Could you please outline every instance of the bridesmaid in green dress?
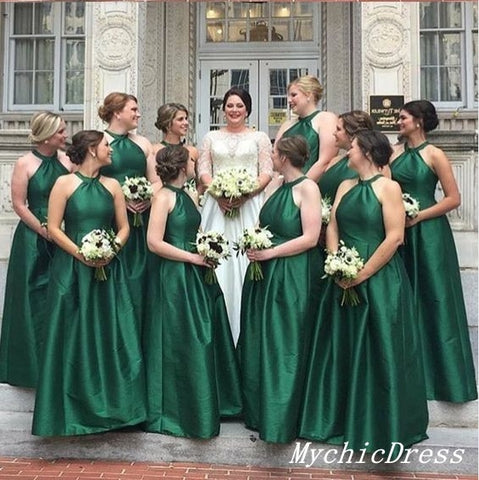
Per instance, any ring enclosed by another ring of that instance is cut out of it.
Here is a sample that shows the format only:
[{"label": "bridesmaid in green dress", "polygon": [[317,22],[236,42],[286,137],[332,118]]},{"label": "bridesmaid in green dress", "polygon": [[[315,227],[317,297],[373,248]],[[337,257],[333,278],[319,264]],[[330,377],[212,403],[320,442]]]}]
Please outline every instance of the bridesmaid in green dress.
[{"label": "bridesmaid in green dress", "polygon": [[330,112],[317,110],[317,105],[322,97],[323,89],[318,79],[310,74],[294,79],[288,86],[288,99],[291,110],[295,118],[287,121],[282,124],[276,137],[276,141],[285,136],[301,135],[306,139],[309,147],[309,156],[301,171],[317,182],[329,163],[338,153],[333,135],[337,124],[337,116]]},{"label": "bridesmaid in green dress", "polygon": [[150,300],[143,340],[147,385],[147,420],[143,426],[146,431],[180,436],[207,439],[219,434],[220,417],[241,414],[241,394],[239,386],[239,373],[223,295],[218,284],[210,285],[205,283],[206,264],[203,257],[193,251],[201,218],[194,200],[183,187],[186,180],[194,177],[194,162],[188,150],[181,146],[169,146],[160,150],[157,155],[157,171],[165,186],[154,196],[148,229],[148,246],[155,255],[152,271],[157,272],[150,279],[148,294]]},{"label": "bridesmaid in green dress", "polygon": [[[420,212],[415,218],[406,220],[406,240],[401,252],[403,256],[418,306],[417,313],[426,380],[428,399],[452,402],[466,402],[477,398],[477,390],[458,260],[453,236],[446,214],[460,205],[460,196],[450,162],[442,150],[428,143],[425,135],[439,124],[434,106],[429,101],[420,100],[407,103],[401,109],[398,122],[400,134],[406,142],[396,147],[391,164],[392,178],[401,185],[402,190],[418,200],[420,204]],[[442,188],[443,198],[436,202],[435,191],[438,181]]]},{"label": "bridesmaid in green dress", "polygon": [[[83,131],[74,135],[68,153],[72,161],[80,166],[77,172],[59,178],[51,192],[48,211],[48,231],[58,246],[53,260],[47,298],[49,319],[45,334],[45,342],[36,398],[32,433],[40,436],[76,435],[107,431],[141,423],[145,420],[144,375],[140,341],[136,333],[134,310],[120,258],[116,257],[94,262],[86,260],[79,251],[82,237],[94,229],[115,229],[117,245],[124,245],[128,238],[129,230],[124,197],[118,181],[100,174],[100,168],[110,164],[112,150],[103,132]],[[101,266],[106,269],[107,281],[95,280],[94,269]],[[64,220],[64,230],[60,227]]]},{"label": "bridesmaid in green dress", "polygon": [[[106,96],[98,111],[100,118],[109,125],[105,131],[113,151],[111,164],[102,169],[102,174],[116,179],[121,184],[125,181],[125,177],[145,177],[153,184],[162,185],[155,171],[155,163],[152,145],[145,137],[131,132],[138,127],[138,122],[140,115],[136,97],[125,93],[113,92]],[[150,200],[141,202],[127,202],[128,218],[130,226],[130,236],[128,242],[120,254],[122,259],[130,290],[132,294],[140,329],[143,322],[145,302],[144,294],[146,290],[148,273],[146,268],[151,257],[146,246],[146,233],[150,204]],[[135,212],[142,213],[143,225],[136,227],[133,220]]]},{"label": "bridesmaid in green dress", "polygon": [[58,149],[64,149],[67,136],[65,121],[58,115],[51,112],[39,112],[32,117],[30,137],[34,145],[34,149],[17,160],[12,174],[11,193],[13,209],[20,219],[13,238],[7,275],[0,347],[0,382],[23,387],[35,387],[38,375],[39,358],[41,350],[47,286],[49,281],[49,270],[54,247],[46,227],[48,195],[57,178],[72,171],[73,165],[65,154]]},{"label": "bridesmaid in green dress", "polygon": [[[336,251],[340,239],[349,247],[355,247],[365,263],[357,278],[349,282],[335,282],[328,278],[320,301],[319,315],[312,341],[301,422],[300,437],[338,445],[346,444],[353,450],[365,449],[370,452],[381,448],[387,451],[394,447],[393,442],[400,442],[404,447],[425,439],[428,419],[424,377],[420,361],[420,351],[414,306],[414,299],[405,269],[397,250],[403,241],[405,216],[400,187],[397,183],[382,175],[382,169],[388,162],[391,150],[388,139],[380,132],[365,130],[358,132],[348,153],[349,167],[357,172],[359,178],[346,180],[339,186],[327,231],[327,246],[330,251]],[[361,303],[356,306],[340,306],[341,289],[355,287]]]},{"label": "bridesmaid in green dress", "polygon": [[275,144],[273,155],[274,169],[284,177],[284,182],[266,201],[260,213],[259,223],[261,227],[268,227],[272,234],[273,247],[265,250],[249,250],[247,254],[250,261],[261,261],[264,279],[260,281],[251,280],[247,269],[243,289],[241,311],[241,327],[238,345],[244,404],[244,416],[246,427],[259,431],[259,437],[268,442],[288,443],[296,438],[304,383],[306,362],[309,351],[309,342],[317,308],[321,270],[319,251],[316,247],[321,227],[321,200],[318,186],[303,174],[301,170],[308,157],[307,143],[301,135],[279,139]]}]

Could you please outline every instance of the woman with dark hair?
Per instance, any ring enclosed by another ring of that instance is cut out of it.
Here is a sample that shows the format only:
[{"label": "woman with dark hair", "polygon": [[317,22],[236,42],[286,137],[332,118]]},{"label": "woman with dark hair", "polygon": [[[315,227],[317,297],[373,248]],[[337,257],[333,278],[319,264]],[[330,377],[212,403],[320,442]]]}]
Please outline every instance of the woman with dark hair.
[{"label": "woman with dark hair", "polygon": [[259,217],[259,226],[268,228],[273,235],[273,247],[265,250],[248,250],[247,255],[251,262],[261,262],[264,278],[260,281],[251,280],[248,273],[245,278],[241,308],[241,331],[238,346],[244,403],[244,418],[247,427],[258,431],[261,439],[270,442],[288,443],[297,437],[298,425],[310,338],[319,296],[318,292],[321,274],[319,251],[316,247],[321,227],[321,200],[318,186],[301,172],[308,157],[308,145],[302,136],[284,137],[275,143],[273,154],[274,169],[283,176],[284,182],[265,202]]},{"label": "woman with dark hair", "polygon": [[17,160],[12,174],[11,185],[12,206],[20,221],[15,231],[11,248],[6,284],[0,347],[0,381],[16,386],[29,387],[36,387],[42,340],[42,331],[45,318],[46,292],[49,280],[49,271],[54,248],[46,227],[48,195],[57,178],[72,171],[74,166],[63,151],[67,135],[65,123],[61,116],[51,112],[39,112],[32,117],[30,138],[34,146],[33,150]]},{"label": "woman with dark hair", "polygon": [[[444,152],[427,141],[426,134],[438,126],[438,118],[433,104],[423,99],[406,103],[401,109],[398,122],[400,135],[405,139],[404,143],[396,146],[391,162],[392,178],[398,182],[403,190],[419,202],[420,210],[416,218],[406,219],[406,241],[401,250],[413,289],[418,307],[417,320],[419,327],[427,389],[428,399],[453,402],[466,402],[477,398],[477,389],[457,254],[451,229],[446,214],[460,205],[460,195],[450,162]],[[443,198],[436,202],[435,193],[438,181],[442,187]]]},{"label": "woman with dark hair", "polygon": [[[108,124],[105,133],[113,151],[111,164],[106,166],[102,170],[102,174],[116,179],[120,184],[124,183],[126,178],[145,177],[153,184],[160,185],[160,180],[155,171],[155,162],[152,145],[146,138],[136,133],[132,133],[138,126],[140,115],[136,97],[127,93],[113,92],[106,96],[98,111],[99,117]],[[149,254],[146,243],[146,233],[150,200],[138,202],[127,201],[126,205],[130,227],[130,236],[128,242],[120,253],[137,314],[137,321],[140,329],[143,317],[144,305],[144,292],[147,286],[147,269]],[[142,216],[142,225],[135,226],[134,215],[139,212]]]},{"label": "woman with dark hair", "polygon": [[[257,179],[257,188],[254,192],[232,200],[223,197],[215,198],[207,193],[202,213],[202,226],[204,230],[213,230],[224,233],[230,242],[237,241],[245,229],[256,224],[264,195],[263,190],[272,178],[271,143],[269,138],[265,133],[252,130],[246,125],[246,121],[251,112],[252,102],[249,92],[234,86],[224,94],[223,104],[226,126],[216,131],[209,132],[204,138],[198,163],[198,176],[202,185],[207,188],[217,173],[231,169],[246,169],[253,178]],[[247,257],[241,256],[234,256],[223,262],[216,270],[219,283],[224,293],[233,337],[236,343],[239,334],[241,293],[244,275],[248,264]],[[225,214],[233,209],[239,209],[238,215],[232,218]]]},{"label": "woman with dark hair", "polygon": [[152,261],[152,269],[156,273],[150,280],[148,292],[149,304],[143,340],[147,383],[147,420],[144,425],[145,431],[197,438],[209,438],[219,434],[220,416],[238,415],[241,411],[241,396],[239,386],[239,372],[222,292],[217,284],[209,285],[205,284],[205,276],[208,266],[203,257],[193,251],[201,216],[195,203],[183,186],[187,180],[194,177],[194,162],[188,150],[181,146],[168,146],[156,153],[157,172],[165,186],[154,196],[148,229],[148,246],[155,255]]},{"label": "woman with dark hair", "polygon": [[[348,448],[371,452],[381,448],[387,451],[394,447],[393,442],[399,442],[405,447],[425,439],[428,420],[424,378],[420,360],[420,351],[413,296],[404,265],[396,249],[403,243],[405,214],[399,185],[381,174],[392,152],[388,139],[381,132],[362,130],[357,132],[348,153],[349,167],[358,173],[358,178],[345,180],[338,189],[326,235],[327,249],[336,253],[342,240],[348,248],[356,248],[365,263],[356,279],[348,281],[327,280],[321,297],[317,322],[313,336],[300,429],[300,437],[338,445],[347,444]],[[341,305],[342,290],[347,288],[355,288],[360,300],[358,306]]]},{"label": "woman with dark hair", "polygon": [[[374,126],[372,118],[365,112],[357,110],[340,114],[333,137],[334,136],[337,148],[347,151],[351,148],[351,142],[357,132],[361,130],[373,130]],[[338,188],[341,182],[346,179],[357,178],[357,173],[348,166],[348,159],[347,155],[339,155],[333,158],[320,178],[318,184],[323,198],[327,197],[333,202]]]},{"label": "woman with dark hair", "polygon": [[302,135],[307,141],[309,148],[309,158],[301,170],[314,180],[318,181],[330,162],[338,153],[333,136],[337,122],[337,116],[331,112],[318,110],[318,104],[323,94],[323,88],[318,79],[312,75],[304,75],[293,80],[287,87],[289,104],[294,117],[284,122],[277,133],[276,140],[284,136]]},{"label": "woman with dark hair", "polygon": [[[121,261],[116,256],[94,261],[88,260],[80,251],[83,237],[95,229],[111,230],[118,248],[126,244],[129,232],[124,196],[117,180],[100,175],[100,169],[110,164],[112,151],[103,132],[89,130],[76,133],[67,152],[72,162],[79,166],[76,173],[60,177],[55,184],[50,195],[48,211],[48,232],[58,246],[52,263],[47,302],[48,322],[45,326],[45,341],[36,397],[32,434],[42,436],[75,435],[100,432],[138,424],[145,420],[144,389],[144,373],[140,342],[137,334],[135,314]],[[95,279],[95,268],[103,267],[107,275],[105,282]]]}]

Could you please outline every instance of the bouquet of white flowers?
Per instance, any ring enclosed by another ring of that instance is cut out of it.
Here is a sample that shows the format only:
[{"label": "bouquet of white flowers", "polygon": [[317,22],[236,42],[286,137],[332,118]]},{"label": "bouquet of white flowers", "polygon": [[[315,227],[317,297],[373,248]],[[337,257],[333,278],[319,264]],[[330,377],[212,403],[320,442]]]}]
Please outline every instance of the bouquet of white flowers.
[{"label": "bouquet of white flowers", "polygon": [[[78,251],[88,261],[93,261],[110,259],[116,255],[120,249],[121,245],[112,230],[95,229],[84,236],[81,241],[81,245]],[[95,267],[95,279],[98,281],[103,281],[107,280],[106,272],[103,266]]]},{"label": "bouquet of white flowers", "polygon": [[228,241],[222,233],[211,231],[206,232],[199,232],[197,233],[195,245],[198,253],[206,259],[207,263],[212,266],[208,270],[205,279],[208,284],[216,283],[217,279],[214,270],[221,262],[221,261],[230,257],[229,245]]},{"label": "bouquet of white flowers", "polygon": [[331,216],[332,204],[330,196],[326,196],[321,198],[321,204],[322,224],[324,225],[328,225],[330,221]]},{"label": "bouquet of white flowers", "polygon": [[[207,191],[216,198],[224,197],[230,200],[252,193],[258,188],[258,181],[245,169],[237,169],[233,168],[216,173]],[[237,216],[239,212],[237,208],[225,213],[226,216],[232,218]]]},{"label": "bouquet of white flowers", "polygon": [[420,210],[420,205],[418,201],[409,194],[407,193],[403,193],[402,196],[403,202],[407,217],[412,219],[416,217],[418,214]]},{"label": "bouquet of white flowers", "polygon": [[[122,188],[124,194],[127,201],[134,202],[139,202],[151,199],[153,195],[153,188],[151,183],[144,177],[130,177],[126,176]],[[143,225],[142,213],[136,212],[135,211],[133,221],[133,226],[136,227]]]},{"label": "bouquet of white flowers", "polygon": [[[258,227],[245,228],[238,242],[234,243],[233,249],[237,251],[237,256],[239,253],[244,254],[249,249],[263,250],[272,247],[271,239],[273,236],[271,232],[265,227],[264,228]],[[251,263],[250,274],[250,280],[256,281],[264,279],[260,262],[255,261]]]},{"label": "bouquet of white flowers", "polygon": [[[345,246],[344,241],[340,240],[339,245],[338,252],[328,252],[325,262],[324,267],[325,274],[323,278],[329,276],[336,280],[352,280],[356,278],[359,272],[364,266],[364,262],[355,248],[349,248]],[[350,287],[343,290],[343,293],[341,301],[341,306],[345,305],[355,306],[360,303],[359,297],[353,287]]]}]

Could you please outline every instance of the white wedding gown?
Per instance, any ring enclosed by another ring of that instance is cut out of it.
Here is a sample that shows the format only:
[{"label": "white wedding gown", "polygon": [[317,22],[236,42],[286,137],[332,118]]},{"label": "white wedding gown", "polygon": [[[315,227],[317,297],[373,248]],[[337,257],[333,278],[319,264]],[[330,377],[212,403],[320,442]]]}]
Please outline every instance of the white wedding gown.
[{"label": "white wedding gown", "polygon": [[[244,276],[249,262],[245,255],[238,255],[232,250],[233,242],[237,241],[242,234],[244,229],[257,224],[265,193],[261,193],[246,201],[239,209],[239,215],[233,218],[226,217],[221,211],[215,198],[208,194],[203,205],[201,226],[204,231],[213,230],[224,234],[229,241],[232,255],[228,260],[222,262],[216,270],[218,281],[224,294],[228,314],[233,338],[236,345],[239,336],[240,328],[240,319],[241,297]],[[209,132],[204,138],[198,165],[198,177],[208,172],[213,178],[216,172],[233,168],[246,168],[255,179],[261,172],[272,176],[271,143],[269,138],[264,132],[250,131],[239,133],[232,133],[221,130]]]}]

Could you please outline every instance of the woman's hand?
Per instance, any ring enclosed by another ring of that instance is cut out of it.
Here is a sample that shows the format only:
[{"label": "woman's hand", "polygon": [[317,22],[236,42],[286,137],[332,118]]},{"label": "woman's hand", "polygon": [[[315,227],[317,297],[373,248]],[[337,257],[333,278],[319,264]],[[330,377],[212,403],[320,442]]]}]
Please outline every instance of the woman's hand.
[{"label": "woman's hand", "polygon": [[142,213],[149,208],[151,204],[151,200],[143,200],[145,201],[134,202],[128,201],[126,204],[127,210],[128,210],[133,213]]},{"label": "woman's hand", "polygon": [[259,261],[266,261],[271,259],[274,258],[274,253],[275,253],[273,248],[269,248],[269,249],[260,250],[250,249],[246,251],[247,258],[252,262]]},{"label": "woman's hand", "polygon": [[195,265],[201,266],[212,267],[206,260],[203,256],[196,253],[191,253],[190,255],[189,262]]},{"label": "woman's hand", "polygon": [[113,260],[114,256],[110,257],[106,259],[92,260],[87,260],[84,256],[80,254],[80,256],[79,260],[87,266],[96,268],[103,267],[107,265]]},{"label": "woman's hand", "polygon": [[48,232],[47,226],[42,224],[42,225],[38,234],[46,240],[51,242],[52,240]]},{"label": "woman's hand", "polygon": [[335,282],[340,288],[345,289],[354,287],[366,280],[360,271],[358,275],[355,279],[335,280]]},{"label": "woman's hand", "polygon": [[415,218],[406,217],[405,223],[405,227],[408,228],[409,228],[417,224],[422,221],[421,216],[421,212],[418,212],[418,216],[417,214]]}]

